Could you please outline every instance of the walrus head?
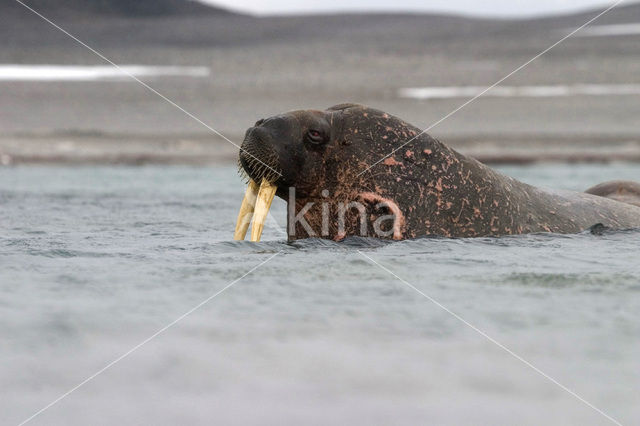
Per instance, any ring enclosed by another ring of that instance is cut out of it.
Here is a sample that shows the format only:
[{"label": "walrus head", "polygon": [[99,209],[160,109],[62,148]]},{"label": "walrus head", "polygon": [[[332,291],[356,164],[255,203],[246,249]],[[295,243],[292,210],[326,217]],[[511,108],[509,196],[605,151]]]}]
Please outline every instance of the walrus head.
[{"label": "walrus head", "polygon": [[284,197],[288,187],[295,187],[299,193],[309,194],[314,192],[319,178],[323,175],[327,150],[335,144],[339,133],[334,122],[334,114],[328,111],[295,111],[261,120],[247,130],[239,157],[240,167],[253,182],[267,181],[276,186],[278,195]]},{"label": "walrus head", "polygon": [[290,240],[313,237],[339,240],[347,236],[369,236],[392,239],[411,238],[428,234],[451,235],[451,221],[446,212],[457,206],[470,209],[455,198],[446,194],[455,185],[447,176],[458,175],[464,179],[460,155],[404,121],[381,111],[354,104],[340,104],[324,111],[312,110],[295,111],[260,120],[247,130],[239,158],[242,173],[248,177],[249,185],[238,219],[235,238],[243,240],[253,216],[252,241],[258,241],[272,198],[276,195],[288,201],[288,236]]}]

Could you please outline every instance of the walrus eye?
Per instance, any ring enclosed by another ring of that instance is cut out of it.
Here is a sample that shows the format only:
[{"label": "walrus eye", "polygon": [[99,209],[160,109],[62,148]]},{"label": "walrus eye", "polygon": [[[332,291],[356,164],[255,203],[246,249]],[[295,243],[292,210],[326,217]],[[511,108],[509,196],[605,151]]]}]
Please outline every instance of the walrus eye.
[{"label": "walrus eye", "polygon": [[311,143],[315,144],[319,144],[325,142],[325,139],[323,135],[320,131],[312,129],[310,129],[307,133],[307,138]]}]

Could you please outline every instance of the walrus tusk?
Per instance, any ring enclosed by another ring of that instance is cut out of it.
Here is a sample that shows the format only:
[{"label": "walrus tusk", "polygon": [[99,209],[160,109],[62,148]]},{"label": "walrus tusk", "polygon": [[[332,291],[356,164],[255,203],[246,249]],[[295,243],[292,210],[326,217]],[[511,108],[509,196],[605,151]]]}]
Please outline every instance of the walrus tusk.
[{"label": "walrus tusk", "polygon": [[258,184],[254,181],[250,179],[238,216],[234,236],[234,240],[244,240],[250,223],[253,216],[256,200],[258,193]]},{"label": "walrus tusk", "polygon": [[260,241],[266,219],[274,197],[277,187],[265,179],[263,179],[259,189],[255,206],[253,222],[251,233],[251,241],[256,242]]}]

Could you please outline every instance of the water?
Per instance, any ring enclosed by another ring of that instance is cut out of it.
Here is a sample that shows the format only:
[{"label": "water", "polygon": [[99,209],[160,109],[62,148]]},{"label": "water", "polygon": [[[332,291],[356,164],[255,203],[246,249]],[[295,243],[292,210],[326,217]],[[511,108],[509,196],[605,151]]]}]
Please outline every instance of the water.
[{"label": "water", "polygon": [[[605,418],[358,253],[367,255],[625,425],[640,422],[640,263],[640,233],[633,231],[565,236],[539,235],[465,240],[429,239],[391,243],[355,239],[340,243],[311,240],[287,245],[278,226],[285,222],[285,202],[275,202],[272,222],[267,224],[263,244],[230,241],[243,189],[233,167],[203,168],[173,167],[119,168],[16,167],[0,169],[0,424],[18,424],[269,257],[279,254],[206,304],[33,419],[30,424],[54,425],[299,424],[612,424]],[[534,184],[578,190],[611,178],[640,178],[640,165],[604,166],[548,165],[502,168],[507,173]]]},{"label": "water", "polygon": [[[592,37],[621,36],[636,35],[640,34],[640,24],[636,23],[629,24],[600,25],[592,25],[573,35],[579,37]],[[573,31],[573,29],[566,31]]]},{"label": "water", "polygon": [[[548,85],[526,86],[499,86],[492,88],[481,96],[487,97],[508,98],[538,98],[584,96],[628,96],[640,94],[640,85],[636,84],[580,84],[576,85]],[[487,90],[487,86],[451,86],[449,87],[423,87],[403,88],[398,90],[398,97],[422,100],[435,99],[448,99],[476,97]]]},{"label": "water", "polygon": [[174,76],[187,77],[208,77],[211,70],[207,67],[163,66],[123,65],[116,67],[110,65],[97,66],[41,65],[0,64],[0,81],[76,81],[80,82],[89,81],[130,80],[132,76],[141,78]]}]

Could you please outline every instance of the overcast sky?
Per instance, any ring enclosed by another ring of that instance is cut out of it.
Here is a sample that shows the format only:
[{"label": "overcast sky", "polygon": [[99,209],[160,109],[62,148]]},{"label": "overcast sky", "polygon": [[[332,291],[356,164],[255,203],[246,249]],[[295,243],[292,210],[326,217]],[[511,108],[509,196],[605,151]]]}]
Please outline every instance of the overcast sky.
[{"label": "overcast sky", "polygon": [[[593,7],[606,7],[614,2],[599,0],[421,0],[293,0],[202,0],[204,1],[240,10],[261,14],[301,13],[339,11],[441,11],[478,15],[519,16],[573,11]],[[631,4],[634,0],[628,0]]]}]

